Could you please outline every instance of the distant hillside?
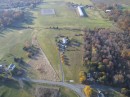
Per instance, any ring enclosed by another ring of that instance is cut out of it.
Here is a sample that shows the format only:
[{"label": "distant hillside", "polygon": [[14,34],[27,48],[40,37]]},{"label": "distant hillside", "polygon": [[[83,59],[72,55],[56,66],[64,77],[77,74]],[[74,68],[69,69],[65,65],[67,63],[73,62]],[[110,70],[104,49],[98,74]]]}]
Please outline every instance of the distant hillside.
[{"label": "distant hillside", "polygon": [[21,7],[30,6],[31,4],[35,4],[35,5],[40,3],[43,1],[41,0],[0,0],[0,8],[4,9],[5,8],[12,8]]},{"label": "distant hillside", "polygon": [[104,3],[110,5],[115,3],[119,4],[123,4],[130,5],[130,0],[91,0],[95,3]]}]

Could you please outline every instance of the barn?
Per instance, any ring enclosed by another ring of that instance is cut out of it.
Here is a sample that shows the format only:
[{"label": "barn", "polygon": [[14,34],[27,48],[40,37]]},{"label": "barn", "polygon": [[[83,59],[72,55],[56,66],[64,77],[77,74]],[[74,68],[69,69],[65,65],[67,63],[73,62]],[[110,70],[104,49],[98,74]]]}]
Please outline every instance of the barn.
[{"label": "barn", "polygon": [[78,6],[77,9],[77,11],[80,17],[84,17],[85,15],[85,13],[83,11],[83,6]]}]

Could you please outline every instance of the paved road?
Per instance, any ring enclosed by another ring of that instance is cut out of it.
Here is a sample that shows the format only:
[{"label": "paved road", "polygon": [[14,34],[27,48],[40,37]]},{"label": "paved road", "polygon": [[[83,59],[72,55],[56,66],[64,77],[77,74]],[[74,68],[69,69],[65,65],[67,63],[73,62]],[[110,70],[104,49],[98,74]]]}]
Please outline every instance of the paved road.
[{"label": "paved road", "polygon": [[[84,90],[82,89],[86,86],[85,85],[79,84],[71,84],[64,82],[59,82],[44,80],[38,80],[26,78],[13,78],[17,80],[20,79],[24,81],[32,82],[37,83],[42,83],[52,85],[62,86],[70,89],[75,92],[76,92],[79,97],[86,97],[82,90]],[[96,84],[94,85],[90,85],[91,87],[98,90],[99,91],[103,91],[101,90],[106,91],[110,90],[114,91],[118,91],[118,88],[114,88],[110,86],[100,85]],[[96,96],[100,97],[105,97],[103,93],[99,93],[100,94]]]},{"label": "paved road", "polygon": [[42,83],[52,85],[56,85],[66,87],[72,90],[77,93],[78,96],[81,97],[86,97],[83,92],[81,88],[79,88],[75,85],[64,82],[57,82],[53,81],[41,80],[37,80],[24,78],[21,78],[21,80],[26,81],[37,83]]}]

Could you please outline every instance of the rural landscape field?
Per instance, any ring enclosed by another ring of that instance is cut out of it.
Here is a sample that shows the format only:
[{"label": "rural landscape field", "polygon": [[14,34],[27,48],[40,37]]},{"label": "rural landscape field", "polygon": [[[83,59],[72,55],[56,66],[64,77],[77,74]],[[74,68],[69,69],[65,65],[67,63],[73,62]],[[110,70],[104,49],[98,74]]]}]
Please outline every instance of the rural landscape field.
[{"label": "rural landscape field", "polygon": [[130,93],[130,74],[129,70],[130,66],[130,43],[129,45],[130,37],[130,0],[106,0],[108,1],[100,0],[27,0],[13,0],[12,2],[9,0],[0,0],[0,91],[0,97],[129,97]]}]

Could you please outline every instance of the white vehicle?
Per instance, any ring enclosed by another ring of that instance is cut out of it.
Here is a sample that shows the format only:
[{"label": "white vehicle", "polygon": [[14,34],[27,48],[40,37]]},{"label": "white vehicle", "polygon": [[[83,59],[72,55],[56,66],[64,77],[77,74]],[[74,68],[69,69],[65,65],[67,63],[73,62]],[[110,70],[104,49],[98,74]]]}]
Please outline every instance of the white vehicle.
[{"label": "white vehicle", "polygon": [[10,64],[8,67],[8,70],[12,70],[10,71],[14,70],[15,66],[14,64]]}]

